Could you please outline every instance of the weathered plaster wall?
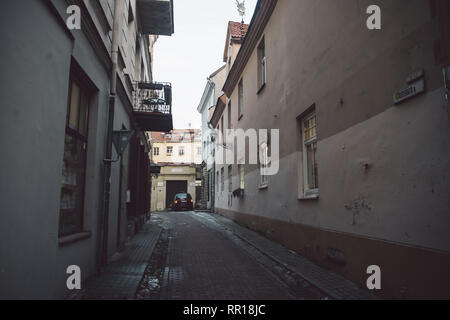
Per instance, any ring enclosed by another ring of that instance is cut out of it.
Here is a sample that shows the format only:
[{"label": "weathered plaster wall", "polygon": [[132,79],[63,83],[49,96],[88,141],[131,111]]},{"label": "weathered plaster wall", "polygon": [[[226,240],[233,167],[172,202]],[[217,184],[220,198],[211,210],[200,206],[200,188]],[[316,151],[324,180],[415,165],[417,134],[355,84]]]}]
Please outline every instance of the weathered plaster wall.
[{"label": "weathered plaster wall", "polygon": [[[280,129],[280,173],[269,178],[269,188],[260,190],[258,165],[245,165],[245,195],[243,199],[233,198],[230,207],[226,166],[225,171],[225,191],[216,192],[217,212],[231,212],[231,216],[246,215],[245,222],[251,226],[253,216],[256,229],[296,249],[317,244],[332,246],[332,240],[321,242],[322,230],[342,234],[348,241],[334,246],[346,253],[349,270],[341,272],[347,276],[360,279],[356,273],[358,263],[368,261],[357,257],[369,252],[352,253],[352,246],[365,245],[358,239],[373,239],[380,242],[387,241],[393,245],[438,250],[443,257],[448,257],[450,250],[450,233],[447,227],[450,223],[450,203],[448,197],[450,190],[450,126],[444,98],[441,66],[435,61],[434,44],[439,37],[436,19],[432,18],[428,1],[378,1],[382,11],[382,31],[369,31],[366,27],[366,8],[370,5],[369,1],[279,1],[264,33],[267,62],[267,82],[265,88],[257,95],[257,52],[253,52],[242,74],[244,90],[244,117],[238,121],[238,91],[236,86],[230,98],[232,107],[231,118],[232,128]],[[300,132],[297,118],[315,104],[318,124],[318,162],[320,199],[303,201],[298,199],[302,184]],[[424,69],[427,93],[393,107],[393,93],[404,86],[407,75],[420,69]],[[292,229],[291,237],[283,236],[288,228],[285,223],[311,230],[307,239]],[[236,164],[233,168],[233,189],[240,185]],[[228,111],[223,112],[224,124],[228,123]],[[396,263],[391,259],[383,259],[382,263]],[[264,218],[273,223],[256,223]],[[391,278],[402,277],[393,271]],[[419,276],[420,270],[415,268],[413,274]],[[222,166],[218,165],[215,171],[219,173]]]},{"label": "weathered plaster wall", "polygon": [[[85,35],[82,31],[71,32],[75,39],[71,39],[58,22],[56,18],[42,1],[21,1],[2,2],[1,12],[15,12],[4,17],[0,21],[2,42],[10,44],[6,50],[2,50],[1,57],[1,125],[2,144],[4,152],[0,161],[1,173],[1,198],[3,210],[0,223],[0,298],[34,298],[43,299],[62,298],[68,293],[66,287],[66,270],[69,265],[81,266],[83,280],[93,274],[97,260],[99,219],[102,210],[103,164],[109,85],[109,73],[102,66]],[[65,246],[59,246],[58,240],[60,194],[70,68],[72,56],[97,88],[90,105],[86,172],[84,230],[92,233],[91,237]],[[117,217],[111,214],[110,247],[114,243]],[[128,123],[119,101],[116,107],[118,116],[116,121]],[[111,198],[112,213],[117,212],[118,194],[113,188]],[[61,13],[66,11],[65,3],[54,1]],[[117,169],[113,167],[112,181],[118,181]]]}]

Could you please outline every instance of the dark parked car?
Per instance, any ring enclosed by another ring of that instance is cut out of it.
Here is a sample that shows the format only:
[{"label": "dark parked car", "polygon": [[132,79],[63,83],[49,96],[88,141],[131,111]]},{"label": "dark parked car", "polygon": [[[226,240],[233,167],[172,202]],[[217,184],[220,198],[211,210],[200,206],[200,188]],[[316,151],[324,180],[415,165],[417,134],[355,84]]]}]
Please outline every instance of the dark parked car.
[{"label": "dark parked car", "polygon": [[189,210],[193,211],[194,205],[192,197],[189,193],[178,193],[174,198],[174,200],[172,206],[173,210],[177,211],[180,210]]}]

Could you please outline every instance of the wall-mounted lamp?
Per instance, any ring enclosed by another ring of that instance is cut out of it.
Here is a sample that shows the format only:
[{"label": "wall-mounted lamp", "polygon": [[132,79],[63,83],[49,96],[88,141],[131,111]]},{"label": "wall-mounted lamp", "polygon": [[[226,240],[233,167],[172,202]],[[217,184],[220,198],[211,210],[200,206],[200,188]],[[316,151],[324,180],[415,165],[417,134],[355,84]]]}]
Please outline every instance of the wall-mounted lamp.
[{"label": "wall-mounted lamp", "polygon": [[104,162],[118,162],[120,158],[130,142],[130,141],[133,136],[135,132],[130,130],[121,130],[119,131],[114,131],[113,134],[112,141],[113,139],[113,144],[117,153],[117,159],[113,160],[114,159],[104,159]]}]

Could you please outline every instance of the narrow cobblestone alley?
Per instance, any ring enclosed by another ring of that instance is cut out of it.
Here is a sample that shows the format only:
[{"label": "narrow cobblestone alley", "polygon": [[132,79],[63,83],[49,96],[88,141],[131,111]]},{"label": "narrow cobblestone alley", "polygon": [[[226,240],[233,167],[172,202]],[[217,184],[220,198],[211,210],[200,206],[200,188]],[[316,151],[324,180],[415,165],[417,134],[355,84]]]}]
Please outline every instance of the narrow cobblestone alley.
[{"label": "narrow cobblestone alley", "polygon": [[318,300],[375,299],[376,297],[340,276],[316,265],[300,255],[222,216],[203,212],[167,212],[153,213],[150,220],[139,234],[128,243],[123,251],[108,264],[101,275],[91,277],[83,284],[83,288],[67,298],[71,299],[94,300],[115,300],[120,299],[135,300]]},{"label": "narrow cobblestone alley", "polygon": [[[243,243],[234,242],[216,226],[205,223],[206,218],[196,216],[192,213],[167,212],[158,215],[159,220],[168,228],[168,253],[160,296],[163,299],[174,299],[193,300],[198,299],[213,300],[222,299],[227,300],[236,299],[241,300],[294,299],[295,295],[289,288],[246,251]],[[321,298],[320,292],[312,288],[304,290],[304,298]]]},{"label": "narrow cobblestone alley", "polygon": [[[341,290],[341,297],[319,289],[291,270],[286,262],[278,261],[260,248],[270,249],[277,245],[249,230],[241,227],[229,220],[219,216],[196,212],[165,212],[152,215],[152,223],[159,225],[163,230],[149,265],[137,292],[137,299],[228,300],[282,300],[305,299],[356,298],[373,298],[347,281],[335,275],[334,282],[330,282],[330,273],[324,270],[318,275],[321,279],[329,282],[333,288]],[[280,246],[275,248],[278,254],[300,257]],[[311,263],[305,266],[310,269],[321,269]],[[248,240],[253,237],[253,242]]]}]

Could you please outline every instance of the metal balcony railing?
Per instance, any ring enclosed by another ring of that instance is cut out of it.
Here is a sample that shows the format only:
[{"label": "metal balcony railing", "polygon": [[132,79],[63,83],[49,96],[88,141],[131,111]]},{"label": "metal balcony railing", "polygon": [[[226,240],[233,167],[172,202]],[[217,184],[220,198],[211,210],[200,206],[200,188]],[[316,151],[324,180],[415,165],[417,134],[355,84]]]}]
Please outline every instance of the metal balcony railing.
[{"label": "metal balcony railing", "polygon": [[134,102],[134,111],[154,113],[171,114],[172,112],[171,108],[172,100],[172,88],[170,83],[146,82],[138,82],[134,84],[133,98]]},{"label": "metal balcony railing", "polygon": [[134,114],[142,130],[149,131],[156,131],[167,132],[173,129],[172,112],[172,87],[170,83],[152,82],[135,82],[133,85],[133,108]]}]

